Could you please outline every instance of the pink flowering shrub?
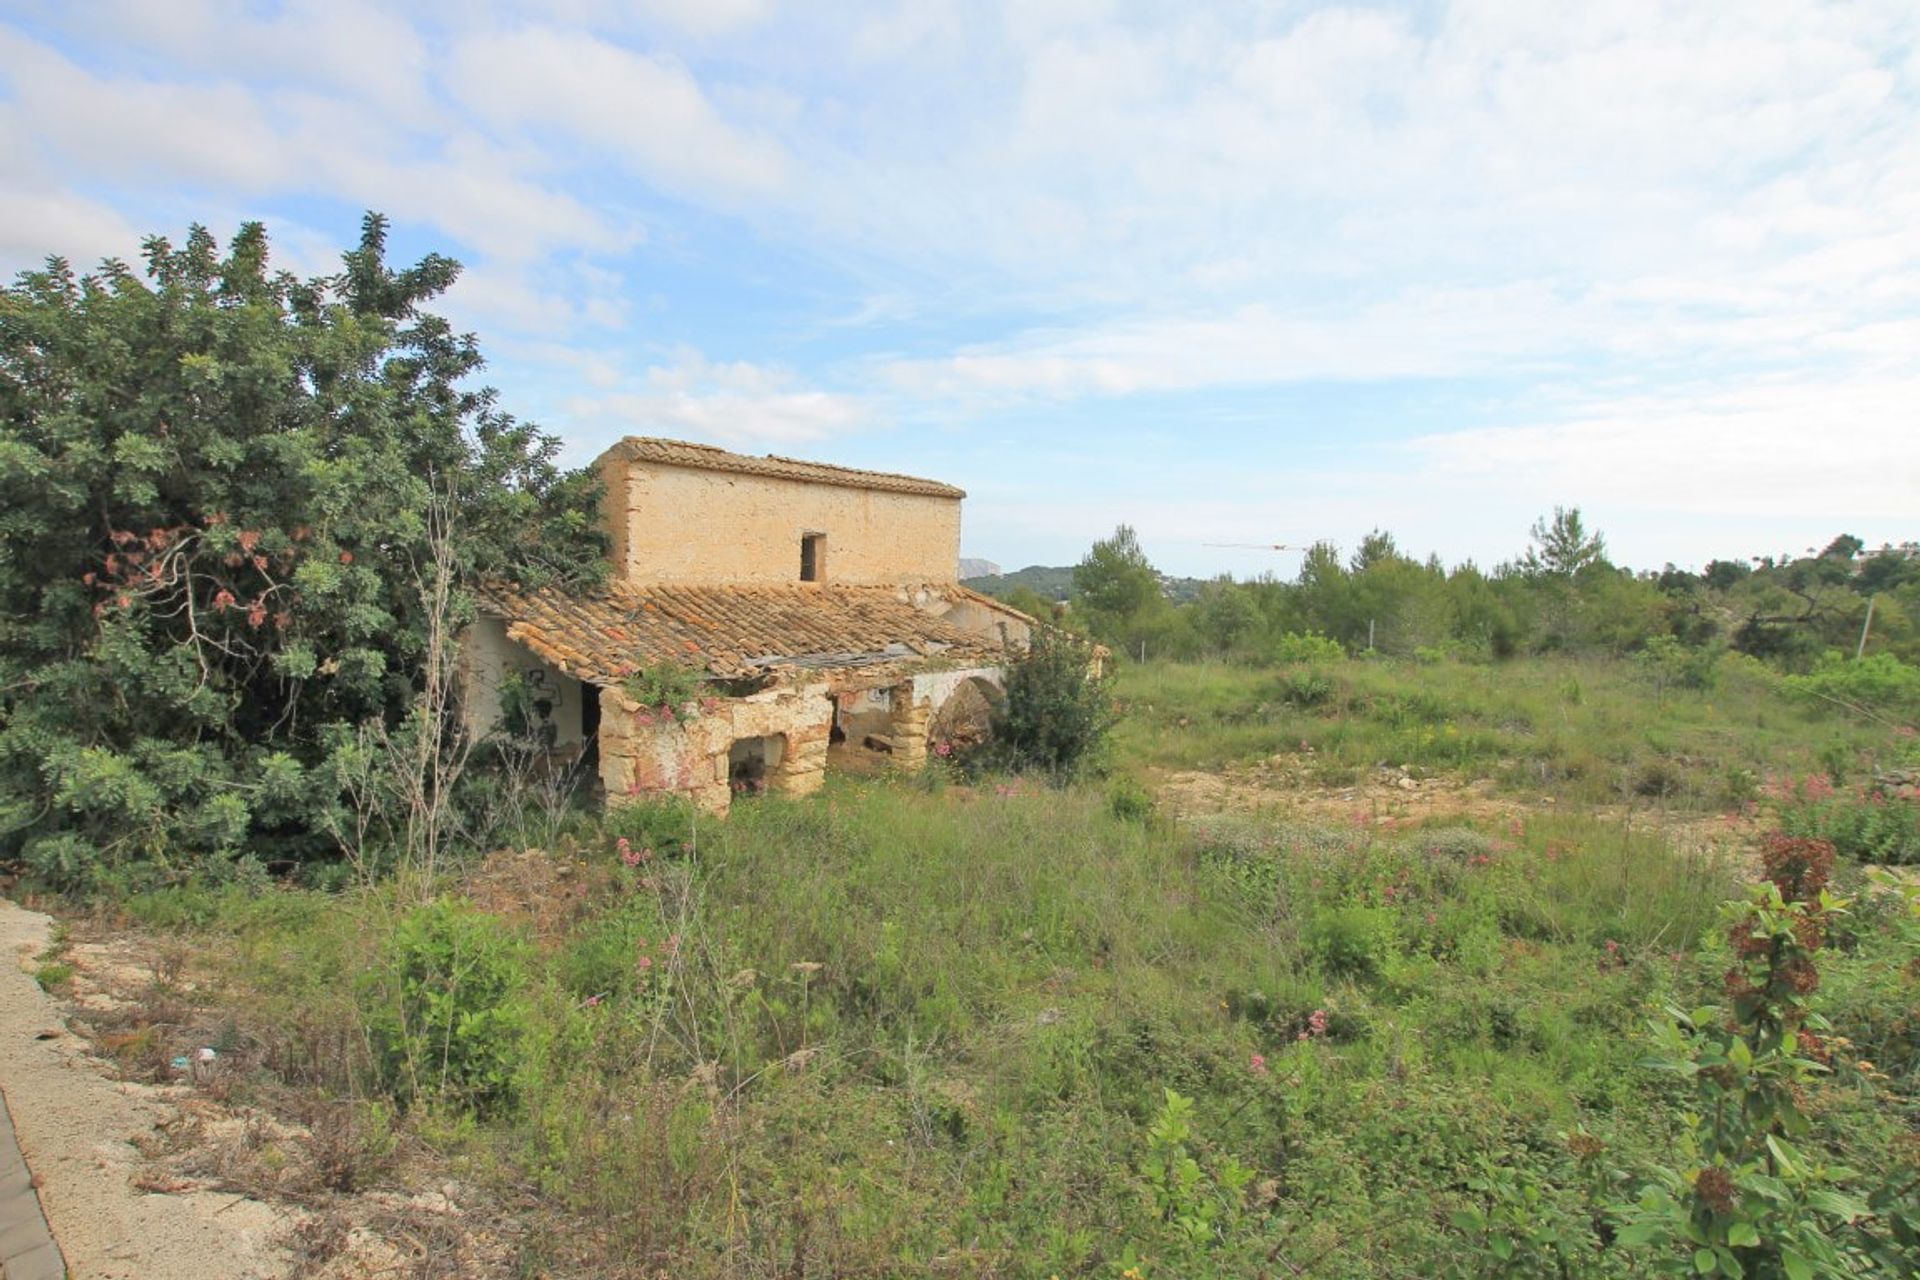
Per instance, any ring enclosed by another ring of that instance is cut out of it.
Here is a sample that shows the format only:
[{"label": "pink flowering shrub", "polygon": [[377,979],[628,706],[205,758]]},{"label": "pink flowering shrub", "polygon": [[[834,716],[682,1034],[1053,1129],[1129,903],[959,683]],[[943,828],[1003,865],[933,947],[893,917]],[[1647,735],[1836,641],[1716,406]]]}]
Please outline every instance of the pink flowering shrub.
[{"label": "pink flowering shrub", "polygon": [[1826,840],[1842,855],[1863,862],[1897,865],[1920,864],[1920,786],[1867,781],[1840,789],[1826,775],[1812,774],[1800,778],[1772,780],[1765,790],[1777,811],[1781,830],[1788,836]]}]

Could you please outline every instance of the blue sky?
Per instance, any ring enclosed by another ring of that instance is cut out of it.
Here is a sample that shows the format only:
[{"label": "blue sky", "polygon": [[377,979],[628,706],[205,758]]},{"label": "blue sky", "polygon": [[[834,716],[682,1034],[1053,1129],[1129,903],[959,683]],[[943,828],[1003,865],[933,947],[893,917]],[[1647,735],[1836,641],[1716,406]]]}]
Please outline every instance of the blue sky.
[{"label": "blue sky", "polygon": [[0,270],[134,252],[143,233],[266,220],[283,266],[324,272],[369,207],[392,217],[398,253],[451,252],[469,268],[444,309],[479,335],[505,406],[558,433],[581,462],[624,434],[658,434],[936,476],[967,487],[965,551],[1007,564],[1069,563],[1122,520],[1172,572],[1293,573],[1294,556],[1209,548],[1207,542],[1354,543],[1380,525],[1411,550],[1490,564],[1519,552],[1535,516],[1577,504],[1632,566],[1801,550],[1846,530],[1876,543],[1920,536],[1920,14],[1912,1],[1253,3],[1063,0],[657,0],[368,4],[355,0],[0,0]]}]

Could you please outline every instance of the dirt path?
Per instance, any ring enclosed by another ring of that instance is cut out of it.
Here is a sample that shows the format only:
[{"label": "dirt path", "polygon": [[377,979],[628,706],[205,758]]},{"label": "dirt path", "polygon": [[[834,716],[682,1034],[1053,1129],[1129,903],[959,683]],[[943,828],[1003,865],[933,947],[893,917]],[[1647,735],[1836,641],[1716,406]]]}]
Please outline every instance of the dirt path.
[{"label": "dirt path", "polygon": [[266,1280],[290,1274],[291,1256],[275,1242],[289,1222],[280,1210],[254,1200],[216,1192],[149,1194],[134,1185],[143,1160],[133,1140],[148,1137],[178,1113],[166,1089],[113,1081],[63,1024],[59,1007],[39,987],[31,973],[35,958],[49,943],[50,918],[0,901],[0,1036],[0,1076],[22,1150],[35,1177],[42,1206],[75,1280]]}]

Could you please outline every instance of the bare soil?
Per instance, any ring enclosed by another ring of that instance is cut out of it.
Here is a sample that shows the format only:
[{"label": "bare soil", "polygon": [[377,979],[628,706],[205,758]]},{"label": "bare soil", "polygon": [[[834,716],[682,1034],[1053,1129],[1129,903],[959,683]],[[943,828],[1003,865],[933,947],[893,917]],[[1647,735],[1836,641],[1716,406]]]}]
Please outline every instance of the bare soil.
[{"label": "bare soil", "polygon": [[74,972],[51,996],[34,979],[53,937],[51,919],[0,898],[0,948],[13,961],[0,966],[0,1074],[47,1218],[76,1280],[369,1280],[373,1277],[477,1277],[513,1275],[515,1214],[447,1176],[434,1160],[397,1139],[384,1154],[370,1155],[365,1122],[351,1105],[263,1085],[258,1052],[213,998],[181,943],[80,921],[57,957]]},{"label": "bare soil", "polygon": [[[1163,806],[1178,817],[1193,818],[1235,813],[1265,813],[1288,820],[1322,824],[1363,826],[1385,831],[1435,825],[1468,824],[1498,829],[1557,809],[1557,801],[1550,795],[1515,794],[1486,779],[1468,780],[1395,768],[1375,768],[1346,786],[1329,787],[1313,779],[1294,756],[1279,756],[1267,761],[1211,772],[1168,771],[1154,780],[1154,791]],[[1746,814],[1706,814],[1648,803],[1636,805],[1579,806],[1582,814],[1664,836],[1678,852],[1744,856],[1759,828],[1757,817]]]}]

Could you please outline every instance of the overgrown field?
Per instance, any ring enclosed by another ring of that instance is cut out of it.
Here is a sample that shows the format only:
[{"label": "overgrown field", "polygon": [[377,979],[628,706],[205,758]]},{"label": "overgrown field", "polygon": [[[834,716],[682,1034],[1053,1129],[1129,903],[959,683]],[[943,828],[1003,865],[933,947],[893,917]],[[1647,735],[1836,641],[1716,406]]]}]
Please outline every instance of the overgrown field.
[{"label": "overgrown field", "polygon": [[1550,658],[1495,664],[1328,661],[1263,668],[1223,662],[1129,665],[1120,670],[1116,693],[1128,713],[1116,733],[1123,757],[1142,766],[1169,769],[1216,769],[1276,754],[1298,755],[1317,782],[1340,786],[1378,764],[1407,765],[1463,777],[1492,777],[1519,794],[1598,804],[1643,798],[1706,811],[1736,808],[1759,801],[1766,781],[1818,774],[1842,786],[1870,777],[1874,764],[1898,759],[1911,738],[1901,736],[1900,707],[1875,716],[1849,714],[1824,685],[1806,677],[1786,677],[1751,659],[1731,654],[1708,662]]},{"label": "overgrown field", "polygon": [[[1282,673],[1200,665],[1126,671],[1118,779],[1057,790],[1018,779],[840,781],[819,798],[742,803],[725,823],[652,808],[576,820],[547,851],[496,855],[437,885],[400,880],[332,896],[259,884],[179,887],[126,902],[135,922],[191,935],[232,998],[228,1051],[263,1097],[289,1085],[353,1100],[375,1135],[403,1125],[470,1178],[533,1195],[521,1274],[723,1276],[1632,1276],[1672,1269],[1752,1275],[1900,1275],[1916,1261],[1904,1232],[1920,1164],[1911,1094],[1920,1066],[1920,936],[1902,898],[1847,861],[1835,873],[1847,912],[1782,900],[1789,936],[1770,953],[1729,943],[1727,907],[1761,872],[1752,848],[1687,853],[1577,802],[1640,794],[1649,769],[1670,769],[1674,804],[1760,806],[1767,824],[1833,835],[1836,807],[1913,814],[1914,794],[1851,792],[1912,758],[1910,737],[1734,669],[1709,690],[1664,687],[1628,665],[1531,662],[1489,667],[1342,663]],[[1127,769],[1210,766],[1306,748],[1329,779],[1385,761],[1557,790],[1561,802],[1512,822],[1382,831],[1245,816],[1172,820],[1125,778]],[[1799,956],[1801,919],[1818,929],[1817,986],[1740,1006],[1726,975]],[[1789,1111],[1771,1169],[1738,1165],[1748,1130],[1713,1119],[1715,1102],[1752,1096]],[[1778,1048],[1729,1066],[1715,1028],[1778,1016]],[[1737,1200],[1715,1225],[1700,1169],[1735,1169]],[[357,1181],[380,1179],[383,1145],[369,1143]],[[1691,1034],[1666,1011],[1709,1004]]]}]

